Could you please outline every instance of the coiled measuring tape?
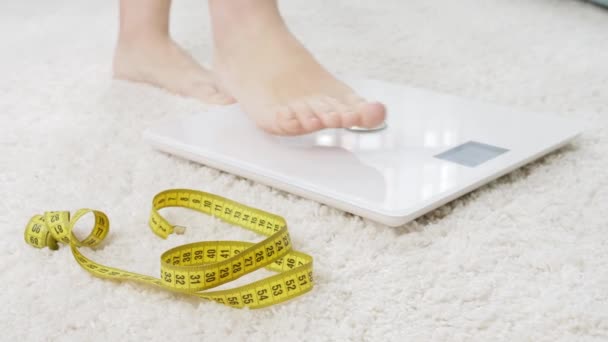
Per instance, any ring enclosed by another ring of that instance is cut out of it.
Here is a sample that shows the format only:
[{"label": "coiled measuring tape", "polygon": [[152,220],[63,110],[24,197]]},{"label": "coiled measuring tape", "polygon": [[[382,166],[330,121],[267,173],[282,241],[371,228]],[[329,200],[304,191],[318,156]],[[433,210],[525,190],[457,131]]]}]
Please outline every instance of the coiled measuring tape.
[{"label": "coiled measuring tape", "polygon": [[[109,219],[103,212],[89,209],[80,209],[71,216],[69,211],[53,211],[32,217],[25,229],[25,241],[36,248],[58,249],[58,241],[70,246],[74,257],[79,265],[96,277],[140,282],[168,290],[211,300],[233,307],[259,308],[279,303],[303,294],[313,288],[312,268],[313,260],[311,256],[293,250],[286,223],[282,217],[229,200],[213,194],[187,189],[174,189],[161,192],[154,197],[149,225],[154,233],[164,239],[184,228],[171,225],[158,211],[164,207],[184,207],[217,217],[224,221],[253,231],[267,237],[263,241],[256,243],[236,241],[204,241],[179,246],[166,251],[161,256],[161,278],[135,273],[103,265],[84,256],[78,249],[83,246],[93,247],[102,242],[109,232]],[[269,277],[240,287],[216,291],[205,291],[224,284],[263,267],[279,273]],[[94,215],[95,223],[92,232],[83,240],[77,239],[72,230],[78,220],[88,214]]]}]

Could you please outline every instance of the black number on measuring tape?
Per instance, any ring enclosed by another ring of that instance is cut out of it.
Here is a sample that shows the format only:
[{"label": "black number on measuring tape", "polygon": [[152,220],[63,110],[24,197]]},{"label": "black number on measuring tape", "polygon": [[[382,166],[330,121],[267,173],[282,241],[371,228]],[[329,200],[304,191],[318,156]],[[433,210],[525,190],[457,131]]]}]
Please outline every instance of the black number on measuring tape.
[{"label": "black number on measuring tape", "polygon": [[97,227],[95,235],[98,237],[102,237],[101,236],[103,232],[103,228],[99,227]]},{"label": "black number on measuring tape", "polygon": [[296,284],[294,279],[291,279],[287,280],[285,284],[286,284],[288,292],[296,289]]},{"label": "black number on measuring tape", "polygon": [[306,285],[308,283],[307,278],[307,276],[305,275],[301,275],[299,276],[298,277],[299,285],[302,286]]},{"label": "black number on measuring tape", "polygon": [[32,230],[31,228],[32,232],[37,233],[39,233],[41,229],[41,226],[39,224],[35,224],[32,228]]},{"label": "black number on measuring tape", "polygon": [[203,259],[203,252],[202,250],[198,250],[194,252],[195,256],[194,258],[195,260],[199,260]]},{"label": "black number on measuring tape", "polygon": [[172,282],[172,274],[169,272],[165,271],[164,274],[164,281],[170,283]]},{"label": "black number on measuring tape", "polygon": [[230,250],[226,250],[224,249],[220,251],[220,257],[224,258],[225,259],[229,258],[230,256]]},{"label": "black number on measuring tape", "polygon": [[261,262],[264,258],[264,252],[262,251],[258,251],[260,252],[256,252],[256,262]]},{"label": "black number on measuring tape", "polygon": [[63,232],[63,230],[62,225],[58,224],[59,225],[54,226],[54,228],[57,234],[62,234]]},{"label": "black number on measuring tape", "polygon": [[185,262],[190,262],[191,258],[191,253],[189,252],[187,252],[182,255],[182,261]]},{"label": "black number on measuring tape", "polygon": [[241,266],[241,262],[236,262],[238,263],[233,264],[233,273],[235,273],[240,272],[242,268]]},{"label": "black number on measuring tape", "polygon": [[249,304],[253,303],[253,298],[252,294],[246,294],[242,296],[242,297],[244,304]]},{"label": "black number on measuring tape", "polygon": [[245,258],[245,267],[252,266],[253,264],[253,256],[248,256],[250,257]]},{"label": "black number on measuring tape", "polygon": [[231,305],[239,305],[239,302],[237,297],[228,297],[227,300],[228,300],[228,304]]},{"label": "black number on measuring tape", "polygon": [[266,247],[266,254],[269,258],[270,257],[274,254],[274,250],[273,246],[270,246]]},{"label": "black number on measuring tape", "polygon": [[220,278],[224,278],[228,276],[229,276],[229,272],[230,268],[229,267],[225,267],[225,268],[220,269]]},{"label": "black number on measuring tape", "polygon": [[205,282],[209,283],[210,282],[214,282],[216,279],[215,272],[207,272],[205,275]]},{"label": "black number on measuring tape", "polygon": [[176,283],[180,285],[185,285],[185,276],[183,275],[176,274],[175,279],[176,277]]},{"label": "black number on measuring tape", "polygon": [[281,284],[277,284],[273,286],[272,285],[273,295],[274,296],[278,296],[282,294],[283,293],[282,286]]},{"label": "black number on measuring tape", "polygon": [[190,275],[190,283],[193,284],[200,284],[200,280],[201,276],[199,275]]},{"label": "black number on measuring tape", "polygon": [[32,244],[36,244],[36,246],[39,242],[39,239],[36,237],[30,236],[29,239]]},{"label": "black number on measuring tape", "polygon": [[216,250],[214,249],[208,249],[207,252],[207,257],[210,259],[215,259],[216,255]]},{"label": "black number on measuring tape", "polygon": [[262,301],[267,299],[269,298],[267,294],[267,289],[262,289],[257,291],[258,299],[258,301]]},{"label": "black number on measuring tape", "polygon": [[277,248],[277,252],[279,252],[283,249],[282,242],[281,240],[277,240],[275,244]]}]

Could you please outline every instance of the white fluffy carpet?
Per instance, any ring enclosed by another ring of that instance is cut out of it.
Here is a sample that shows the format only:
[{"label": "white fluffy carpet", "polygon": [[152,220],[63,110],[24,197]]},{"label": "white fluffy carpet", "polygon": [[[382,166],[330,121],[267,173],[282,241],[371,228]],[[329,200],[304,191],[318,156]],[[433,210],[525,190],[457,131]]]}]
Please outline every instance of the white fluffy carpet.
[{"label": "white fluffy carpet", "polygon": [[[332,0],[283,1],[284,13],[296,34],[334,71],[389,80],[516,107],[583,119],[593,127],[571,146],[499,180],[411,224],[394,230],[218,171],[154,151],[141,141],[142,129],[161,119],[204,110],[201,104],[149,87],[111,80],[110,65],[117,24],[117,1],[17,1],[0,3],[0,225],[0,319],[1,341],[177,340],[234,341],[348,340],[363,341],[441,340],[567,341],[608,340],[608,10],[575,0],[401,1]],[[152,196],[161,189],[183,186],[213,192],[287,217],[296,247],[315,256],[316,286],[313,292],[285,304],[262,310],[235,310],[210,302],[187,299],[136,284],[99,280],[79,268],[66,247],[56,251],[32,249],[23,242],[23,227],[32,214],[53,209],[100,208],[113,220],[111,236],[102,249],[84,252],[108,264],[157,275],[159,254],[169,246],[205,239],[257,239],[252,233],[230,228],[211,219],[185,214],[171,217],[192,227],[187,234],[162,241],[151,234],[146,224]],[[181,0],[175,2],[173,26],[176,39],[202,61],[210,55],[209,28],[205,1]]]}]

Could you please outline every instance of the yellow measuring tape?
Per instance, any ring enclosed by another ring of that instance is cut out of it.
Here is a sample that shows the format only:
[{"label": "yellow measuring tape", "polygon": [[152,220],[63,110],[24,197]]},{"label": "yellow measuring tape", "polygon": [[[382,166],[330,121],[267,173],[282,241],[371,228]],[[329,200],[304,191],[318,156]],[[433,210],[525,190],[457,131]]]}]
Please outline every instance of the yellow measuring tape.
[{"label": "yellow measuring tape", "polygon": [[[70,245],[75,260],[86,270],[97,277],[121,280],[131,280],[159,287],[168,290],[208,299],[233,307],[261,308],[288,300],[311,290],[313,286],[312,269],[312,256],[293,250],[286,223],[282,217],[229,200],[213,194],[187,189],[174,189],[161,192],[154,197],[149,225],[153,232],[163,239],[183,228],[171,225],[158,211],[167,207],[184,207],[217,217],[224,221],[267,236],[263,241],[256,243],[233,241],[205,241],[178,246],[161,254],[161,277],[157,278],[102,265],[84,256],[77,248],[82,246],[95,247],[109,234],[109,219],[103,212],[89,209],[80,209],[71,217],[69,211],[56,211],[34,216],[26,226],[25,241],[36,248],[58,249],[58,241]],[[263,267],[279,273],[240,287],[216,291],[205,291],[234,280]],[[81,241],[75,237],[72,230],[78,220],[89,212],[94,215],[95,223],[90,235]]]}]

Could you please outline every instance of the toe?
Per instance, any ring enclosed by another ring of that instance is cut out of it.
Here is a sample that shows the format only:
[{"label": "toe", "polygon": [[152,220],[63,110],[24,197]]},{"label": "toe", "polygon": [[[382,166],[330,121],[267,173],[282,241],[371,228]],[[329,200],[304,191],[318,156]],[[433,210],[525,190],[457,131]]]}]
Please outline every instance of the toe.
[{"label": "toe", "polygon": [[334,110],[340,116],[341,126],[346,128],[356,126],[360,124],[360,114],[354,106],[350,105],[346,102],[343,102],[333,98],[327,98],[325,100],[331,103]]},{"label": "toe", "polygon": [[359,126],[360,124],[360,114],[356,111],[353,110],[349,108],[341,112],[342,126],[348,128],[348,127]]},{"label": "toe", "polygon": [[277,119],[276,121],[277,127],[274,131],[279,134],[288,135],[296,135],[304,133],[304,129],[296,115],[289,107],[286,106],[281,108],[277,112]]},{"label": "toe", "polygon": [[386,110],[385,106],[381,103],[377,102],[368,102],[360,105],[358,111],[360,114],[360,126],[367,128],[371,128],[379,126],[386,118]]},{"label": "toe", "polygon": [[198,82],[193,84],[187,85],[182,85],[179,90],[182,95],[195,98],[201,101],[206,103],[210,103],[216,96],[219,92],[217,88],[213,84],[209,83]]},{"label": "toe", "polygon": [[299,102],[291,105],[290,107],[299,121],[304,131],[303,133],[307,133],[316,131],[324,128],[323,122],[317,117],[312,109],[307,102]]},{"label": "toe", "polygon": [[216,76],[217,75],[213,75],[214,83],[214,85],[218,93],[218,100],[222,102],[217,104],[232,104],[237,102],[237,101],[234,97],[230,95],[229,91],[225,88]]},{"label": "toe", "polygon": [[235,99],[225,93],[218,88],[214,83],[210,83],[203,80],[198,80],[189,84],[185,84],[181,86],[180,93],[186,96],[195,98],[205,103],[210,104],[224,105],[234,103]]},{"label": "toe", "polygon": [[223,105],[227,105],[236,103],[236,99],[231,96],[224,93],[219,92],[215,94],[214,94],[210,100],[208,101],[214,104]]},{"label": "toe", "polygon": [[330,128],[336,128],[341,127],[341,118],[340,116],[332,104],[323,99],[317,98],[310,101],[310,106],[314,113],[321,121],[324,126]]},{"label": "toe", "polygon": [[205,80],[198,80],[190,83],[183,84],[181,87],[183,92],[189,92],[193,95],[204,96],[209,96],[219,92],[219,90],[214,84],[209,82]]}]

